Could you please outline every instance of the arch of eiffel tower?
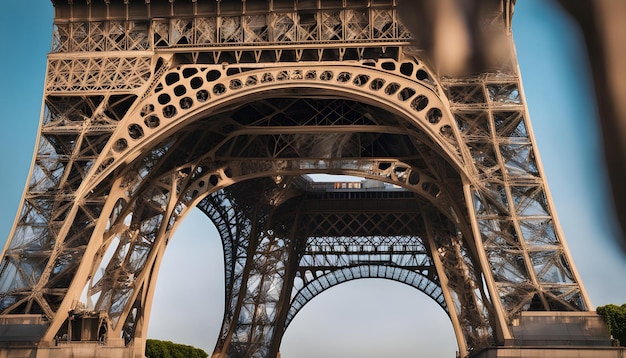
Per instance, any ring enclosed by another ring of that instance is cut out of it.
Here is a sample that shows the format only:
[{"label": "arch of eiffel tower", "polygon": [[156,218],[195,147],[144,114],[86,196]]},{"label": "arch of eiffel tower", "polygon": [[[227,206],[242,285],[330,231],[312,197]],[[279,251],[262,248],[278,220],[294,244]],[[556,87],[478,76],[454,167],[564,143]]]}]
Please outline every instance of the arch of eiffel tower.
[{"label": "arch of eiffel tower", "polygon": [[[284,332],[301,309],[322,292],[347,281],[366,278],[384,278],[409,285],[429,296],[446,312],[453,327],[461,357],[568,356],[619,357],[600,318],[594,313],[566,246],[544,178],[524,100],[511,33],[514,0],[490,0],[478,20],[503,50],[493,55],[487,68],[463,77],[440,71],[427,48],[415,46],[418,37],[400,23],[396,0],[261,0],[257,1],[161,0],[52,0],[55,12],[51,52],[48,56],[40,131],[28,184],[0,265],[0,357],[143,357],[150,311],[161,260],[173,233],[190,209],[197,207],[212,220],[222,240],[225,271],[225,312],[213,357],[277,357]],[[352,175],[364,180],[331,184],[311,179],[314,174]]]}]

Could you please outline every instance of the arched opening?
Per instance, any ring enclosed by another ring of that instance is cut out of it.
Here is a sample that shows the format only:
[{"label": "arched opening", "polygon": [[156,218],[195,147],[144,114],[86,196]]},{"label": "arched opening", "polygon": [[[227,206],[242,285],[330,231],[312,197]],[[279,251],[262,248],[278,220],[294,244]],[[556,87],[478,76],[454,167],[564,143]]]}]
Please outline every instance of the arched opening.
[{"label": "arched opening", "polygon": [[[188,208],[198,205],[216,222],[221,236],[231,241],[223,255],[229,268],[225,273],[226,301],[220,337],[220,350],[227,355],[231,337],[237,337],[236,349],[255,349],[258,341],[260,355],[277,351],[282,331],[299,308],[275,313],[275,302],[283,302],[289,291],[278,291],[284,282],[293,282],[286,275],[298,275],[300,282],[293,288],[307,292],[295,297],[300,305],[320,291],[315,286],[333,278],[313,263],[316,257],[330,258],[327,267],[391,267],[386,272],[393,276],[407,262],[415,269],[409,280],[417,287],[414,275],[426,277],[436,287],[441,287],[434,273],[436,263],[421,261],[437,248],[443,262],[439,265],[470,266],[456,271],[454,294],[466,300],[468,295],[457,292],[471,292],[469,300],[480,300],[460,272],[473,271],[471,253],[460,247],[463,233],[469,234],[467,222],[454,223],[463,210],[452,203],[463,206],[462,177],[449,153],[413,119],[369,103],[340,97],[296,96],[272,92],[276,97],[259,98],[247,103],[234,103],[221,111],[191,120],[124,170],[137,184],[122,183],[129,191],[124,192],[135,221],[128,226],[126,237],[132,237],[137,232],[142,242],[135,240],[129,255],[129,272],[123,272],[123,278],[134,279],[148,258],[145,247],[158,240],[160,245],[169,239],[159,227],[172,232]],[[403,194],[371,193],[331,195],[321,194],[300,180],[299,176],[314,173],[361,175],[406,189]],[[303,213],[311,235],[320,239],[309,250],[302,248],[288,229],[298,201],[289,201],[295,197],[317,203],[327,200],[322,206],[314,204]],[[133,294],[128,285],[111,283],[116,302],[110,305],[111,317],[128,314],[119,310]],[[293,246],[313,260],[288,272],[283,264],[291,251],[286,250],[285,238],[294,242]],[[393,241],[373,244],[362,242],[352,245],[347,242],[352,236],[366,237],[393,235]],[[404,242],[418,228],[418,236],[429,237],[429,244]],[[348,212],[328,210],[334,200],[339,200],[352,209]],[[272,260],[271,272],[262,264],[247,264],[248,260],[258,259]],[[120,327],[125,332],[136,328],[132,315]],[[458,313],[450,311],[459,337]],[[376,199],[389,199],[380,213]],[[444,307],[444,293],[438,291],[436,300]],[[465,305],[485,311],[480,301]],[[176,294],[190,297],[185,284]],[[287,318],[273,326],[274,314]],[[140,301],[133,300],[131,310],[137,311]],[[342,237],[343,243],[331,242],[333,237]],[[179,272],[178,268],[160,268],[161,273],[167,270]],[[363,203],[371,210],[366,214],[362,214],[363,207]],[[200,346],[211,351],[211,342]],[[280,216],[290,210],[289,219]],[[273,288],[270,299],[266,286]],[[264,227],[252,230],[261,221]],[[362,277],[388,277],[368,274]],[[280,333],[272,340],[274,329]],[[173,306],[179,310],[182,300]],[[333,220],[344,223],[336,226]],[[244,321],[239,320],[240,311]]]},{"label": "arched opening", "polygon": [[220,329],[224,308],[224,259],[219,235],[210,219],[198,209],[193,209],[188,214],[170,241],[164,255],[155,291],[148,332],[148,338],[172,341],[176,343],[191,345],[202,349],[211,354],[215,346]]},{"label": "arched opening", "polygon": [[[298,315],[299,319],[290,326],[281,347],[281,357],[367,357],[419,355],[453,357],[458,348],[450,320],[445,311],[432,299],[405,285],[401,285],[388,280],[375,279],[352,281],[332,291],[335,295],[324,295]],[[218,335],[224,307],[223,253],[218,234],[213,224],[200,210],[194,209],[189,212],[168,244],[161,266],[153,304],[148,337],[193,345],[211,353]],[[332,175],[314,175],[318,181],[354,182],[364,179],[359,177]]]},{"label": "arched opening", "polygon": [[[389,280],[377,279],[349,281],[321,294],[303,308],[286,331],[281,346],[281,356],[285,358],[331,357],[389,357],[422,356],[453,357],[458,349],[450,320],[444,311],[431,298],[412,288]],[[162,262],[151,313],[148,338],[166,340],[201,348],[210,354],[214,348],[219,333],[224,307],[224,282],[222,250],[218,234],[212,222],[199,209],[194,209],[186,217],[169,243]]]},{"label": "arched opening", "polygon": [[412,288],[389,280],[377,279],[364,279],[347,282],[331,289],[318,296],[302,309],[286,331],[282,342],[280,351],[283,358],[310,358],[319,357],[336,358],[357,357],[361,358],[421,356],[426,357],[454,357],[458,349],[452,326],[447,315],[431,298]]},{"label": "arched opening", "polygon": [[[287,328],[280,350],[282,357],[370,357],[419,355],[453,357],[458,348],[450,320],[445,311],[431,298],[408,286],[387,280],[374,279],[350,281],[315,300],[298,314],[298,318]],[[161,265],[159,277],[154,296],[148,338],[169,340],[202,348],[210,354],[214,348],[220,329],[224,307],[224,281],[223,252],[218,234],[212,222],[199,209],[193,209],[187,214],[169,243]],[[355,182],[364,179],[360,177],[315,175],[317,181]]]}]

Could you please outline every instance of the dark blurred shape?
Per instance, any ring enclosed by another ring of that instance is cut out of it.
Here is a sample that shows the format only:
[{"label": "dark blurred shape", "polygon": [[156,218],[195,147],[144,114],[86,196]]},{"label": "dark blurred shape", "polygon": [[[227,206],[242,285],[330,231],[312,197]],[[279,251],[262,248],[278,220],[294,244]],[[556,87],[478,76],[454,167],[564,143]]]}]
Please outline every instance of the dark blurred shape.
[{"label": "dark blurred shape", "polygon": [[[511,20],[515,0],[398,0],[398,8],[402,20],[414,36],[417,47],[423,51],[422,56],[440,76],[469,76],[487,72],[508,72],[515,71],[510,60],[510,42]],[[626,0],[557,0],[558,4],[578,23],[584,37],[594,82],[605,158],[616,216],[621,230],[618,236],[619,243],[626,253],[626,155]]]},{"label": "dark blurred shape", "polygon": [[511,42],[509,37],[511,28],[511,18],[515,0],[397,0],[398,12],[403,23],[412,33],[416,46],[423,51],[422,56],[439,75],[457,77],[488,72],[514,72],[515,68],[511,56]]},{"label": "dark blurred shape", "polygon": [[626,179],[626,2],[621,0],[559,0],[559,4],[574,18],[579,25],[584,37],[593,77],[603,142],[604,154],[616,213],[621,230],[620,243],[622,247],[626,252]]}]

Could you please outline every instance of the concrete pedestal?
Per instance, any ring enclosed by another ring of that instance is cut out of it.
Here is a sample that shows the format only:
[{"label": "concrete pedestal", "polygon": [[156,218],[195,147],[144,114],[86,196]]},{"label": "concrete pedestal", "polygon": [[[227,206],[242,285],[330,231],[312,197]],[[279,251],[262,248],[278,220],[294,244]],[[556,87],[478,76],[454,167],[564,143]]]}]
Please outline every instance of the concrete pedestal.
[{"label": "concrete pedestal", "polygon": [[602,318],[594,312],[522,312],[519,318],[512,322],[512,332],[515,338],[501,346],[486,348],[471,355],[472,358],[496,358],[513,357],[528,358],[532,357],[569,358],[626,358],[626,347],[614,347],[606,326]]}]

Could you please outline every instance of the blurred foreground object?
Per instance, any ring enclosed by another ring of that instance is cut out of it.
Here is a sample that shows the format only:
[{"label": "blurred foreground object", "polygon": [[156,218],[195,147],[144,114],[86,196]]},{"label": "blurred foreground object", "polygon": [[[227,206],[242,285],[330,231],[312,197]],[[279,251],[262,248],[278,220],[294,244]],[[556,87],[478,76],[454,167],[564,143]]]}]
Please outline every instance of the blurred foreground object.
[{"label": "blurred foreground object", "polygon": [[[626,2],[615,0],[579,0],[575,1],[559,0],[561,7],[573,17],[580,27],[585,40],[593,77],[603,142],[603,147],[615,211],[621,231],[618,235],[619,244],[626,252],[626,186],[626,82],[626,37]],[[502,67],[502,59],[508,51],[507,42],[492,34],[499,34],[495,27],[504,25],[510,27],[514,2],[495,0],[490,1],[468,0],[397,0],[401,19],[414,35],[417,46],[424,49],[432,65],[441,75],[460,76],[486,72]],[[490,14],[504,14],[504,18],[488,22],[479,20],[492,18]]]},{"label": "blurred foreground object", "polygon": [[626,250],[626,189],[626,121],[626,64],[624,60],[626,56],[626,2],[611,0],[586,0],[568,1],[563,0],[559,2],[564,9],[569,12],[580,26],[585,40],[593,77],[603,142],[604,152],[616,215],[621,228],[620,243],[623,249]]},{"label": "blurred foreground object", "polygon": [[[511,18],[515,1],[491,0],[398,0],[398,10],[401,19],[413,35],[418,48],[423,50],[422,57],[426,57],[430,61],[429,65],[441,75],[454,77],[489,72],[508,70],[510,65],[510,42],[505,33],[510,32]],[[509,31],[502,31],[503,25]]]}]

